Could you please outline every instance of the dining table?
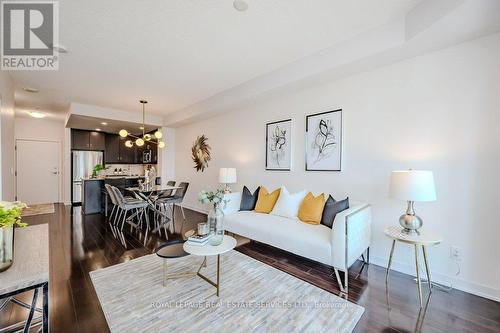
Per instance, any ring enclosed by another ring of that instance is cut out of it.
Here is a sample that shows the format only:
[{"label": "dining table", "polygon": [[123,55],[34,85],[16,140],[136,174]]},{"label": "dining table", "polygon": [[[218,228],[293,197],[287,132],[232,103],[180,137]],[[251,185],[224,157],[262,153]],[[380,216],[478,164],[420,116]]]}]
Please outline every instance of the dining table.
[{"label": "dining table", "polygon": [[182,188],[178,186],[164,185],[153,185],[151,186],[143,186],[128,187],[124,189],[126,190],[135,193],[142,199],[148,203],[149,209],[153,211],[156,217],[160,216],[163,217],[163,221],[157,224],[157,227],[152,232],[157,232],[163,227],[171,221],[173,217],[171,218],[164,212],[156,208],[156,200],[161,197],[162,194],[168,191],[174,191]]}]

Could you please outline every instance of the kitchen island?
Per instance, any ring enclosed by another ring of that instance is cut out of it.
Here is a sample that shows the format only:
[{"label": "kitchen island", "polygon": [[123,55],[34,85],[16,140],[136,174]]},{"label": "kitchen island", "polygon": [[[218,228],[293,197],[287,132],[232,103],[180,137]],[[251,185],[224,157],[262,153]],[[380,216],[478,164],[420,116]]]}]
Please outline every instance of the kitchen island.
[{"label": "kitchen island", "polygon": [[[105,188],[105,184],[117,187],[123,192],[125,192],[125,188],[138,186],[138,184],[140,179],[144,180],[143,176],[124,176],[112,176],[93,178],[83,179],[82,208],[82,214],[86,215],[90,214],[103,213],[106,215],[111,208],[111,202],[109,197]],[[157,177],[157,182],[159,181],[159,177]]]}]

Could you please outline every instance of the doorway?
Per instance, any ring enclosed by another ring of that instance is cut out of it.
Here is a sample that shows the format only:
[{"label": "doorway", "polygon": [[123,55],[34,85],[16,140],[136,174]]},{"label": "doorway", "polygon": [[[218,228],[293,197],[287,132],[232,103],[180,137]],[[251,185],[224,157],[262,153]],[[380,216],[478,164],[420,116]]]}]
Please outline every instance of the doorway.
[{"label": "doorway", "polygon": [[59,202],[60,180],[60,143],[55,141],[21,140],[20,138],[16,142],[16,194],[17,200],[27,203],[29,205]]}]

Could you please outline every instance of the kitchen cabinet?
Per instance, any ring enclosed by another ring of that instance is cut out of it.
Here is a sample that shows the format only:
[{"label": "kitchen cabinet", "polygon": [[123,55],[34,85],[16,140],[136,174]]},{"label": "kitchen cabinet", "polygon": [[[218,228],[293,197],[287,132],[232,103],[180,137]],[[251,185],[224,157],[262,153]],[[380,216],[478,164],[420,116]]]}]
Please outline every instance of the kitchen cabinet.
[{"label": "kitchen cabinet", "polygon": [[77,150],[105,150],[105,136],[103,133],[90,131],[80,130],[76,129],[72,129],[72,149]]},{"label": "kitchen cabinet", "polygon": [[116,164],[120,163],[120,142],[121,144],[120,136],[115,134],[106,134],[105,137],[105,163],[108,164]]},{"label": "kitchen cabinet", "polygon": [[134,146],[130,148],[125,146],[125,142],[128,138],[120,138],[119,148],[120,156],[120,163],[131,164],[137,163],[136,160],[136,156],[137,150],[135,144]]},{"label": "kitchen cabinet", "polygon": [[87,150],[90,148],[89,135],[88,131],[72,129],[72,149],[83,150]]},{"label": "kitchen cabinet", "polygon": [[100,132],[89,132],[89,141],[90,149],[93,150],[105,150],[105,134]]},{"label": "kitchen cabinet", "polygon": [[125,146],[125,142],[128,138],[122,138],[118,135],[114,134],[106,134],[105,139],[105,164],[128,164],[143,163],[137,161],[137,148],[136,146],[129,148]]}]

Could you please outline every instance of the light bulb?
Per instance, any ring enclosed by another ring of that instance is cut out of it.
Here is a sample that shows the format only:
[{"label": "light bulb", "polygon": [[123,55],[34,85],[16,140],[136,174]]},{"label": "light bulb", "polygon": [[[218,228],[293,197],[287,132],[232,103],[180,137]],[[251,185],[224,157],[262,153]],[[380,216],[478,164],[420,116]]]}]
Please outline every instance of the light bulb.
[{"label": "light bulb", "polygon": [[125,143],[125,146],[129,148],[133,147],[133,142],[131,140],[127,140]]},{"label": "light bulb", "polygon": [[138,140],[137,138],[135,142],[136,144],[136,145],[140,147],[144,145],[144,140],[140,138],[138,138]]},{"label": "light bulb", "polygon": [[163,135],[161,131],[157,130],[154,134],[154,135],[157,139],[161,139]]},{"label": "light bulb", "polygon": [[145,134],[144,137],[145,142],[146,141],[150,141],[152,137],[150,134]]},{"label": "light bulb", "polygon": [[162,141],[161,140],[158,144],[159,149],[160,148],[164,148],[165,147],[165,143]]},{"label": "light bulb", "polygon": [[123,129],[119,131],[119,133],[120,137],[124,138],[128,136],[128,134],[127,130]]}]

